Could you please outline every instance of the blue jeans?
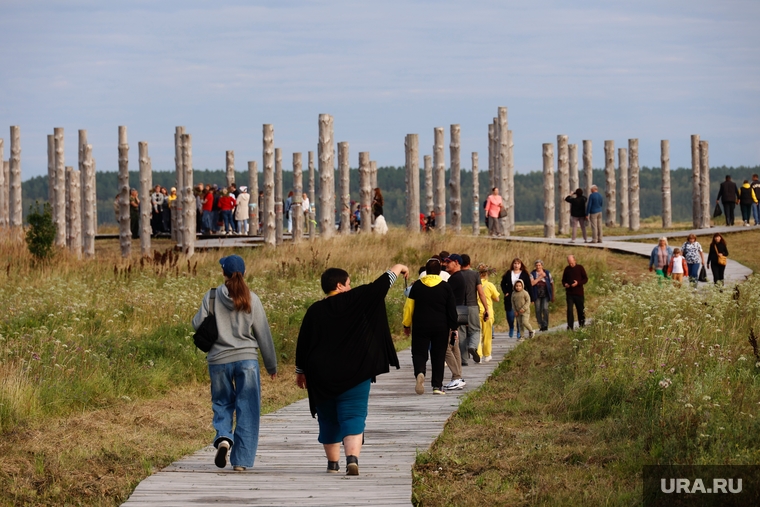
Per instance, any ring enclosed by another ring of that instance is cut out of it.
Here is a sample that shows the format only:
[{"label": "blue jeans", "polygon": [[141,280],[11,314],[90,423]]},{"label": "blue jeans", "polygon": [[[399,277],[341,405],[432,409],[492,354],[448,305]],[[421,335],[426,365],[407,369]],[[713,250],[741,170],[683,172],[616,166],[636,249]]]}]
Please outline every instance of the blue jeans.
[{"label": "blue jeans", "polygon": [[756,225],[760,224],[760,202],[758,203],[754,203],[752,206],[752,212],[754,220],[754,224]]},{"label": "blue jeans", "polygon": [[[211,383],[211,391],[213,414],[213,425],[216,431],[214,444],[216,448],[221,441],[226,439],[232,443],[230,461],[233,466],[253,467],[259,436],[261,395],[259,365],[257,360],[244,360],[220,365],[208,364]],[[236,420],[235,429],[233,435],[233,412]]]},{"label": "blue jeans", "polygon": [[235,229],[232,218],[232,210],[221,210],[220,213],[223,221],[224,227],[224,232],[234,232]]},{"label": "blue jeans", "polygon": [[550,301],[548,297],[544,298],[536,298],[535,303],[536,315],[537,321],[539,325],[540,330],[547,330],[549,325],[549,303]]},{"label": "blue jeans", "polygon": [[248,221],[247,219],[245,220],[237,220],[237,232],[240,234],[244,234],[247,232],[248,226]]},{"label": "blue jeans", "polygon": [[[511,301],[508,309],[505,304],[506,315],[509,327],[509,336],[512,337],[514,332],[515,324],[515,313],[511,306]],[[520,338],[521,336],[519,324],[518,323],[517,330],[517,338]]]},{"label": "blue jeans", "polygon": [[697,263],[691,264],[687,263],[688,272],[688,276],[691,282],[697,282],[701,265],[701,263]]},{"label": "blue jeans", "polygon": [[210,234],[213,230],[213,211],[203,211],[202,216],[202,223],[201,232],[206,234]]}]

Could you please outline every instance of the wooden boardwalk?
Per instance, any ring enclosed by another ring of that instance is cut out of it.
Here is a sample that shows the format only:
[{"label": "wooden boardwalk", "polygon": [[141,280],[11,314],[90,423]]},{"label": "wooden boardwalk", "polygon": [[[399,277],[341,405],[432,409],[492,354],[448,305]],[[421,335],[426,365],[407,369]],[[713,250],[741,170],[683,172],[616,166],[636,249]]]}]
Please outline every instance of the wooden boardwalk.
[{"label": "wooden boardwalk", "polygon": [[[412,469],[417,452],[426,450],[441,432],[446,421],[458,407],[462,397],[482,385],[504,356],[517,344],[504,333],[494,336],[493,361],[464,367],[463,374],[467,382],[466,389],[439,396],[431,394],[429,364],[425,395],[415,395],[410,349],[398,352],[402,368],[381,376],[371,390],[365,442],[360,459],[360,477],[344,476],[345,458],[341,455],[341,474],[328,474],[322,446],[317,442],[317,421],[310,417],[308,403],[305,399],[262,417],[260,440],[254,468],[243,472],[233,472],[230,467],[220,471],[213,463],[215,449],[211,445],[180,460],[142,481],[124,505],[128,507],[155,506],[219,505],[296,506],[411,505]],[[601,244],[569,243],[567,239],[551,239],[513,236],[505,240],[548,243],[581,248],[604,248],[648,257],[656,243],[631,243],[612,237]],[[752,273],[751,269],[729,259],[725,275],[727,283],[741,282]],[[668,232],[669,237],[683,237],[692,231]],[[649,239],[650,234],[625,239]],[[725,232],[720,228],[711,228],[707,232]],[[578,261],[582,263],[582,252],[577,252]]]}]

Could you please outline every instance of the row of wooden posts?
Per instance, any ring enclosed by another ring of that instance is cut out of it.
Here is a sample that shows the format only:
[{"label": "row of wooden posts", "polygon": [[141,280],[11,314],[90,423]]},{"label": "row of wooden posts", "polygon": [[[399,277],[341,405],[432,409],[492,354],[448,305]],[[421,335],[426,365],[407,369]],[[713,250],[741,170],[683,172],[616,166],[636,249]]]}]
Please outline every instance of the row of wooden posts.
[{"label": "row of wooden posts", "polygon": [[[68,247],[76,255],[93,256],[97,222],[95,186],[95,163],[85,130],[79,130],[79,170],[64,164],[64,129],[56,128],[53,135],[48,135],[48,156],[49,200],[57,228],[56,245]],[[320,114],[319,119],[318,168],[320,181],[319,216],[314,217],[315,189],[314,152],[308,151],[309,198],[312,205],[305,215],[301,208],[303,189],[302,153],[293,153],[293,242],[301,242],[308,226],[308,237],[314,240],[316,224],[326,240],[335,235],[334,122],[332,115]],[[636,231],[640,227],[638,139],[629,139],[627,148],[618,149],[618,173],[616,179],[614,141],[605,141],[605,176],[606,226],[617,226],[617,199],[620,199],[620,226]],[[178,198],[171,210],[172,237],[188,256],[194,254],[196,213],[192,163],[192,136],[181,126],[175,130],[175,169]],[[488,125],[489,155],[488,162],[489,186],[499,188],[507,214],[501,219],[501,229],[507,236],[514,228],[514,173],[512,132],[508,127],[506,107],[499,107],[492,123]],[[282,151],[274,146],[274,127],[266,123],[263,127],[263,169],[262,232],[266,245],[277,246],[283,242]],[[435,127],[433,156],[424,155],[425,212],[436,211],[436,229],[446,231],[447,210],[443,127]],[[0,173],[0,226],[21,227],[21,181],[19,128],[14,125],[11,129],[11,156]],[[569,144],[567,135],[558,135],[557,142],[559,209],[558,234],[570,233],[570,209],[564,198],[580,187],[577,144]],[[710,227],[709,166],[708,143],[693,135],[692,140],[693,200],[693,227]],[[129,161],[126,126],[119,126],[118,133],[119,187],[118,206],[119,234],[122,256],[131,256]],[[409,232],[420,232],[419,135],[407,134],[405,141],[406,193],[406,226]],[[139,142],[140,203],[140,242],[142,255],[150,255],[152,170],[147,142]],[[451,231],[461,233],[460,125],[451,125],[449,195]],[[367,152],[359,152],[359,163],[361,228],[370,232],[372,191],[377,186],[377,165]],[[544,236],[555,237],[554,145],[543,144],[544,198]],[[337,144],[340,202],[340,233],[349,233],[351,216],[349,146],[346,141]],[[663,139],[661,146],[662,187],[662,225],[666,228],[672,224],[669,155],[669,141]],[[248,186],[251,197],[249,236],[257,235],[258,226],[258,169],[256,161],[248,161]],[[473,195],[472,234],[479,235],[478,153],[472,152]],[[592,141],[584,139],[582,155],[587,197],[592,185]],[[228,186],[235,181],[234,151],[226,151],[226,182]],[[0,162],[5,144],[0,138]]]}]

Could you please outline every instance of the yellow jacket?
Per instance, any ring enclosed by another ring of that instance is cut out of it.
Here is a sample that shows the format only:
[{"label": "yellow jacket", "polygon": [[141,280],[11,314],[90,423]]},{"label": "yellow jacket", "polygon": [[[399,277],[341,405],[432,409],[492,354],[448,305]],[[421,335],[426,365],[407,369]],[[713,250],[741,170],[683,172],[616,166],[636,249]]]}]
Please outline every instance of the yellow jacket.
[{"label": "yellow jacket", "polygon": [[[489,321],[493,322],[494,320],[493,302],[499,302],[499,293],[496,287],[493,283],[486,279],[481,278],[481,282],[486,298],[488,306]],[[479,310],[481,317],[484,313],[484,309],[480,298],[478,298],[478,302]]]},{"label": "yellow jacket", "polygon": [[[403,311],[403,318],[402,325],[405,327],[411,327],[412,323],[412,317],[414,313],[415,300],[407,297]],[[443,281],[439,275],[425,275],[419,279],[420,282],[429,287],[434,287]]]}]

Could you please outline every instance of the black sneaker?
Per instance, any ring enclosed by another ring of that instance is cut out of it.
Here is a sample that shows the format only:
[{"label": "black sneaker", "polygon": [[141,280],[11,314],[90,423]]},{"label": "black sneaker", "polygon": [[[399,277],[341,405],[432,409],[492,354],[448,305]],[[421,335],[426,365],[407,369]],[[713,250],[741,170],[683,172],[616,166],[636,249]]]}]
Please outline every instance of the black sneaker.
[{"label": "black sneaker", "polygon": [[346,457],[347,464],[346,469],[346,475],[353,476],[358,476],[359,474],[358,457],[351,455]]},{"label": "black sneaker", "polygon": [[469,354],[471,355],[475,363],[480,363],[480,357],[478,353],[476,348],[472,347],[468,349]]},{"label": "black sneaker", "polygon": [[330,473],[338,473],[340,469],[339,468],[339,461],[330,461],[328,460],[327,468],[327,472]]},{"label": "black sneaker", "polygon": [[230,443],[226,440],[222,440],[217,447],[217,451],[215,457],[215,465],[219,468],[225,468],[227,463],[227,455],[229,451],[230,447]]}]

